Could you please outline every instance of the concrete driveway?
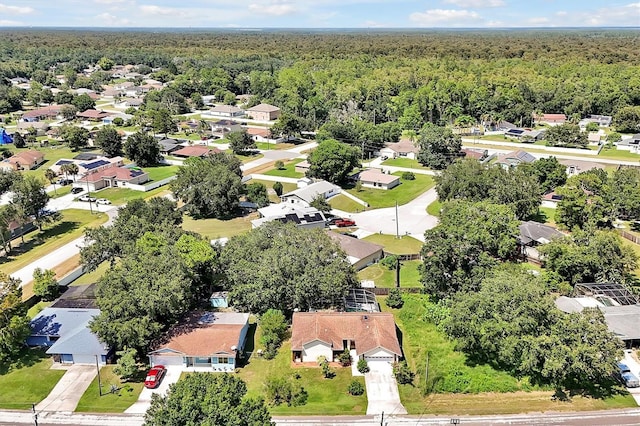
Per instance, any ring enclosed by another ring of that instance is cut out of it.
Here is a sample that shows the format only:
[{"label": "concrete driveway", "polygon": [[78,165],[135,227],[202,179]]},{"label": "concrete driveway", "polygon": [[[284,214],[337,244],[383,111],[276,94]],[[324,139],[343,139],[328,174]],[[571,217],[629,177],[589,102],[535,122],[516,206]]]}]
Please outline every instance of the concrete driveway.
[{"label": "concrete driveway", "polygon": [[[625,350],[625,356],[622,362],[625,363],[636,377],[640,377],[640,364],[631,354],[631,350]],[[634,398],[637,404],[640,406],[640,387],[638,388],[626,388],[629,392]]]},{"label": "concrete driveway", "polygon": [[370,372],[365,374],[365,382],[368,400],[367,415],[378,415],[382,413],[386,415],[391,415],[408,414],[400,400],[396,381],[393,375],[391,363],[379,361],[377,362],[369,362]]},{"label": "concrete driveway", "polygon": [[91,365],[72,365],[68,367],[66,372],[47,397],[36,406],[36,411],[73,412],[82,396],[97,374],[96,366]]},{"label": "concrete driveway", "polygon": [[170,385],[178,381],[184,369],[182,366],[167,366],[167,372],[160,385],[155,389],[143,388],[138,399],[134,404],[124,411],[125,414],[145,414],[151,403],[151,397],[154,392],[162,396],[166,395]]}]

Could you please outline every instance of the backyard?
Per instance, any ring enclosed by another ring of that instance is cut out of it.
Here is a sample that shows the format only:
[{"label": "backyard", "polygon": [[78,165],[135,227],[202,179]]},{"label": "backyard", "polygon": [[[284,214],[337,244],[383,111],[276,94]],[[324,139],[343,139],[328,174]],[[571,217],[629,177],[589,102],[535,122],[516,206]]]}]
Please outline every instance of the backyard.
[{"label": "backyard", "polygon": [[[395,287],[395,269],[390,269],[378,263],[369,266],[358,272],[358,276],[359,280],[371,280],[375,282],[376,287],[383,288],[391,288]],[[421,263],[419,260],[414,260],[410,261],[401,261],[400,278],[400,287],[421,287],[422,285],[418,268]]]},{"label": "backyard", "polygon": [[393,235],[381,234],[373,234],[364,238],[363,239],[369,242],[381,245],[384,247],[385,253],[398,254],[413,254],[420,253],[423,243],[415,238],[408,236],[402,236],[399,238]]},{"label": "backyard", "polygon": [[[248,183],[261,183],[266,186],[268,192],[269,198],[272,203],[278,203],[281,201],[279,196],[273,191],[273,185],[277,182],[257,179],[251,179]],[[297,189],[297,185],[293,183],[281,182],[283,189],[283,193],[287,193],[293,191]]]},{"label": "backyard", "polygon": [[[136,402],[143,387],[142,381],[125,383],[121,382],[119,376],[113,372],[114,365],[107,365],[100,368],[100,378],[102,386],[102,396],[98,387],[98,377],[95,377],[81,398],[75,412],[114,413],[121,413]],[[111,386],[115,386],[115,392],[110,392]]]},{"label": "backyard", "polygon": [[[370,188],[363,188],[358,192],[355,188],[348,189],[348,192],[369,204],[370,208],[382,208],[395,206],[396,202],[400,205],[406,204],[434,186],[435,184],[432,177],[427,175],[422,175],[416,174],[414,180],[407,180],[401,179],[401,184],[392,189],[387,190]],[[396,176],[401,176],[404,172],[397,172],[392,174]]]},{"label": "backyard", "polygon": [[342,194],[338,194],[338,195],[331,197],[328,201],[331,207],[335,209],[350,213],[355,213],[363,211],[365,207],[348,197]]},{"label": "backyard", "polygon": [[187,215],[183,216],[182,229],[198,233],[210,240],[226,237],[231,237],[248,232],[252,227],[251,220],[259,218],[257,213],[246,216],[242,216],[227,220],[213,219],[195,219]]},{"label": "backyard", "polygon": [[146,172],[147,172],[151,181],[157,181],[165,179],[176,174],[180,166],[174,165],[158,165],[160,166],[142,168]]},{"label": "backyard", "polygon": [[424,166],[414,159],[398,157],[399,158],[391,158],[386,160],[382,162],[382,165],[392,166],[397,167],[412,168],[417,169],[429,170],[429,168]]},{"label": "backyard", "polygon": [[44,176],[45,170],[46,170],[59,160],[63,158],[71,159],[82,152],[93,152],[97,154],[102,154],[98,151],[73,151],[65,145],[57,145],[59,146],[43,147],[35,147],[33,148],[29,147],[17,149],[13,147],[11,150],[14,154],[20,152],[31,150],[36,150],[42,152],[46,161],[40,165],[37,169],[23,172],[23,173],[33,175],[41,178],[48,184]]}]

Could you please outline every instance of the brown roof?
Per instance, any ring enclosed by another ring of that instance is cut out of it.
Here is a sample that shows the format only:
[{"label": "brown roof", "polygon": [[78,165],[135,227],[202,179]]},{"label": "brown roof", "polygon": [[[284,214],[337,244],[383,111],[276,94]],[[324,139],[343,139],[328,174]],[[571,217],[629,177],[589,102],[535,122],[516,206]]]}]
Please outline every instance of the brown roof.
[{"label": "brown roof", "polygon": [[407,139],[402,139],[396,143],[387,144],[387,148],[389,148],[395,152],[402,153],[410,153],[408,152],[419,153],[419,148],[411,140]]},{"label": "brown roof", "polygon": [[199,145],[195,145],[193,146],[187,146],[173,152],[172,155],[178,156],[189,157],[203,157],[211,153],[221,152],[216,148],[209,148],[205,146]]},{"label": "brown roof", "polygon": [[269,104],[262,103],[260,104],[248,109],[248,111],[257,112],[271,112],[280,111],[280,108],[277,107]]},{"label": "brown roof", "polygon": [[358,355],[380,348],[401,356],[401,349],[397,338],[394,318],[391,313],[332,312],[297,312],[293,314],[291,344],[292,350],[302,350],[305,344],[318,340],[329,344],[334,351],[340,351],[344,349],[343,340],[355,340],[356,351]]},{"label": "brown roof", "polygon": [[109,114],[103,111],[96,110],[94,109],[89,109],[82,112],[78,113],[77,112],[77,116],[82,118],[97,119],[101,119],[109,115]]},{"label": "brown roof", "polygon": [[242,330],[248,320],[248,314],[243,314],[246,315],[244,323],[239,322],[231,324],[227,323],[221,324],[215,322],[210,324],[206,323],[201,323],[202,313],[196,312],[188,317],[185,321],[170,330],[161,342],[156,347],[155,352],[165,349],[169,349],[175,351],[191,356],[207,356],[222,353],[234,355],[238,346],[243,343],[239,341]]},{"label": "brown roof", "polygon": [[384,184],[389,184],[399,180],[399,177],[397,176],[381,173],[378,169],[369,169],[361,172],[360,171],[359,178],[360,181],[369,182],[378,182]]},{"label": "brown roof", "polygon": [[269,129],[259,128],[247,128],[246,130],[249,135],[252,136],[256,136],[269,137],[270,135],[270,131]]},{"label": "brown roof", "polygon": [[65,105],[51,105],[46,107],[36,109],[25,112],[22,117],[25,118],[51,117],[55,117],[55,116],[59,115],[61,110]]},{"label": "brown roof", "polygon": [[486,151],[484,150],[472,149],[468,148],[464,148],[460,151],[465,154],[465,156],[469,158],[473,158],[479,160],[483,159],[486,155]]},{"label": "brown roof", "polygon": [[348,256],[356,258],[359,260],[367,257],[382,250],[383,246],[379,245],[355,238],[343,235],[329,230],[327,233],[333,240],[339,244],[341,248]]},{"label": "brown roof", "polygon": [[14,155],[8,159],[8,163],[9,162],[13,164],[30,165],[41,162],[44,158],[44,154],[42,152],[33,150],[26,151],[20,152]]},{"label": "brown roof", "polygon": [[96,182],[101,180],[104,178],[112,178],[116,179],[120,181],[128,181],[136,177],[140,176],[141,173],[137,170],[114,165],[101,170],[96,172],[88,174],[81,180],[91,182]]}]

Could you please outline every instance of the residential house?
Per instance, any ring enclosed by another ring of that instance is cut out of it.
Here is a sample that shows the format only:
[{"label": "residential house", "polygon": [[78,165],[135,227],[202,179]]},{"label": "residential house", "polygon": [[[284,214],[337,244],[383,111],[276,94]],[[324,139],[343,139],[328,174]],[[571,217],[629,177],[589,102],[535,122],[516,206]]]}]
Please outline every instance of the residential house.
[{"label": "residential house", "polygon": [[553,126],[555,125],[564,124],[567,120],[567,116],[564,114],[535,114],[534,112],[533,119],[535,124],[545,124]]},{"label": "residential house", "polygon": [[592,145],[600,145],[602,135],[598,132],[589,132],[587,138],[589,144]]},{"label": "residential house", "polygon": [[59,105],[52,105],[45,107],[39,108],[25,112],[20,119],[23,121],[27,121],[31,122],[36,121],[51,119],[55,119],[61,116],[61,110],[66,106],[70,106],[65,104]]},{"label": "residential house", "polygon": [[523,142],[535,142],[544,139],[546,132],[545,130],[535,130],[519,128],[511,128],[506,131],[504,135],[510,138],[516,139]]},{"label": "residential house", "polygon": [[34,150],[25,151],[19,152],[8,158],[0,162],[0,169],[7,170],[31,170],[36,168],[46,161],[42,152]]},{"label": "residential house", "polygon": [[597,123],[601,127],[609,127],[612,122],[612,116],[598,115],[590,115],[589,117],[582,119],[579,123],[579,127],[582,129],[586,128],[587,124],[592,123]]},{"label": "residential house", "polygon": [[81,176],[91,172],[96,172],[110,167],[121,166],[124,164],[123,157],[117,157],[109,158],[93,153],[82,153],[71,159],[61,159],[49,168],[59,175],[63,173],[61,167],[66,164],[76,164],[78,167],[78,176]]},{"label": "residential house", "polygon": [[172,152],[172,155],[176,157],[190,158],[191,157],[205,157],[211,154],[216,153],[221,151],[216,148],[209,148],[205,146],[199,145],[194,145],[192,146],[186,146]]},{"label": "residential house", "polygon": [[311,362],[316,363],[319,357],[323,356],[330,361],[334,361],[346,349],[350,350],[355,361],[363,359],[370,363],[390,363],[397,362],[402,356],[401,348],[398,339],[393,314],[389,313],[369,312],[294,312],[292,322],[291,350],[293,362]]},{"label": "residential house", "polygon": [[533,163],[537,159],[532,155],[522,150],[518,150],[509,153],[500,155],[495,163],[506,169],[517,166],[523,163]]},{"label": "residential house", "polygon": [[250,108],[246,110],[247,115],[251,118],[258,121],[270,121],[277,120],[281,112],[280,108],[269,104],[262,103]]},{"label": "residential house", "polygon": [[217,291],[219,292],[214,292],[210,297],[210,303],[212,307],[217,308],[226,308],[229,306],[228,301],[228,293],[225,291]]},{"label": "residential house", "polygon": [[461,151],[467,159],[468,158],[473,158],[479,161],[482,161],[488,158],[489,154],[488,155],[488,150],[484,149],[470,148],[462,148]]},{"label": "residential house", "polygon": [[595,169],[605,169],[604,165],[599,163],[588,161],[569,159],[561,159],[557,161],[566,167],[566,172],[569,177],[576,175],[580,173]]},{"label": "residential house", "polygon": [[102,92],[102,97],[109,99],[113,99],[122,96],[124,93],[124,89],[110,88],[106,89]]},{"label": "residential house", "polygon": [[524,221],[519,226],[520,235],[518,236],[517,241],[523,256],[529,259],[536,261],[540,261],[540,255],[536,247],[546,244],[555,239],[561,238],[565,236],[565,234],[550,226],[533,221]]},{"label": "residential house", "polygon": [[112,125],[114,124],[114,120],[118,118],[122,119],[124,123],[125,123],[133,118],[133,115],[124,113],[108,113],[110,114],[102,119],[102,123],[105,125]]},{"label": "residential house", "polygon": [[206,106],[214,106],[214,102],[216,98],[215,95],[204,95],[203,97],[202,95],[203,104]]},{"label": "residential house", "polygon": [[17,131],[22,134],[28,133],[33,128],[36,132],[36,136],[44,136],[51,126],[45,121],[17,121]]},{"label": "residential house", "polygon": [[340,187],[324,180],[321,180],[282,195],[281,200],[283,203],[299,205],[305,207],[309,207],[314,198],[321,197],[326,200],[341,193],[342,191]]},{"label": "residential house", "polygon": [[416,159],[420,149],[414,142],[409,139],[401,139],[400,142],[387,144],[385,147],[380,150],[380,156],[386,156],[390,158],[395,158],[399,157],[412,159]]},{"label": "residential house", "polygon": [[379,261],[384,256],[383,247],[379,245],[331,231],[327,231],[327,233],[340,247],[345,253],[349,261],[356,271],[363,269],[368,266]]},{"label": "residential house", "polygon": [[259,227],[265,223],[276,220],[285,223],[294,223],[297,227],[306,229],[323,228],[326,226],[326,218],[322,212],[313,207],[305,207],[300,204],[291,204],[281,203],[274,204],[258,209],[261,218],[250,221],[254,229]]},{"label": "residential house", "polygon": [[248,127],[246,130],[247,132],[255,142],[259,142],[270,143],[276,144],[284,142],[291,139],[281,136],[277,137],[273,137],[270,130],[265,128]]},{"label": "residential house", "polygon": [[179,149],[183,148],[183,146],[179,144],[176,140],[166,138],[161,140],[157,143],[160,145],[160,153],[164,155],[167,155],[171,154]]},{"label": "residential house", "polygon": [[244,349],[246,337],[249,327],[249,313],[213,312],[196,312],[173,328],[155,345],[155,349],[148,354],[150,365],[178,366],[204,369],[208,371],[231,372],[235,370],[237,361]]},{"label": "residential house", "polygon": [[400,178],[394,175],[382,173],[382,171],[375,169],[369,169],[363,171],[358,174],[358,179],[361,183],[363,187],[370,188],[388,190],[400,185]]},{"label": "residential house", "polygon": [[213,108],[201,114],[203,116],[217,117],[226,118],[235,118],[244,116],[244,110],[241,109],[235,106],[229,105],[218,105]]},{"label": "residential house", "polygon": [[631,152],[640,154],[640,133],[634,134],[631,138],[623,139],[615,144],[617,149],[630,151]]},{"label": "residential house", "polygon": [[89,191],[95,191],[109,187],[129,187],[132,185],[141,185],[149,180],[149,175],[141,169],[137,167],[128,167],[112,166],[96,171],[91,171],[87,173],[78,181],[76,186],[87,187]]},{"label": "residential house", "polygon": [[89,329],[89,324],[93,318],[100,314],[100,309],[57,308],[47,307],[40,312],[30,321],[31,334],[27,339],[27,345],[48,347],[46,353],[53,356],[54,362],[65,364],[82,364],[93,365],[97,363],[101,365],[106,364],[112,353],[109,347],[100,341],[98,337]]},{"label": "residential house", "polygon": [[562,199],[563,197],[555,192],[553,191],[548,193],[547,193],[542,196],[542,201],[541,206],[543,207],[556,208],[558,204]]},{"label": "residential house", "polygon": [[82,112],[79,112],[75,115],[79,118],[91,121],[101,121],[106,117],[110,114],[106,112],[93,109],[89,109]]},{"label": "residential house", "polygon": [[221,139],[225,138],[229,133],[238,132],[242,131],[242,127],[240,123],[235,121],[226,119],[222,119],[214,122],[209,122],[211,129],[212,136],[216,138]]}]

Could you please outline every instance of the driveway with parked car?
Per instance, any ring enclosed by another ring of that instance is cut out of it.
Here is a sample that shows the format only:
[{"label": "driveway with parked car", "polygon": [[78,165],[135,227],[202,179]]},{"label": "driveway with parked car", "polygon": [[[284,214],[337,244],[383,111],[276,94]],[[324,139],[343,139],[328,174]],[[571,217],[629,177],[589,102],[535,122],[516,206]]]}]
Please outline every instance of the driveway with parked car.
[{"label": "driveway with parked car", "polygon": [[[634,358],[632,354],[632,350],[625,350],[625,355],[621,362],[629,368],[630,373],[634,375],[638,379],[640,376],[640,362],[638,362],[637,358]],[[640,404],[640,387],[627,387],[628,392],[633,396],[639,406]]]},{"label": "driveway with parked car", "polygon": [[146,412],[151,403],[151,397],[153,393],[157,393],[160,395],[165,395],[168,390],[170,385],[178,381],[183,371],[183,366],[167,366],[165,375],[161,380],[159,385],[154,389],[146,387],[142,390],[137,401],[124,412],[127,414],[142,414]]}]

